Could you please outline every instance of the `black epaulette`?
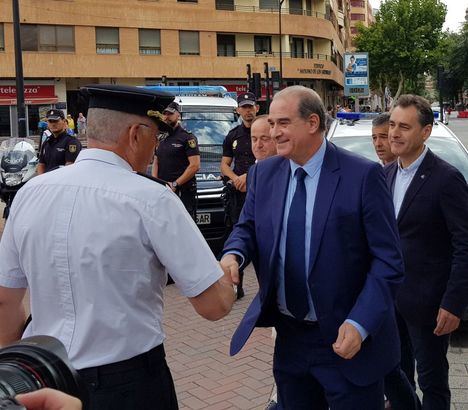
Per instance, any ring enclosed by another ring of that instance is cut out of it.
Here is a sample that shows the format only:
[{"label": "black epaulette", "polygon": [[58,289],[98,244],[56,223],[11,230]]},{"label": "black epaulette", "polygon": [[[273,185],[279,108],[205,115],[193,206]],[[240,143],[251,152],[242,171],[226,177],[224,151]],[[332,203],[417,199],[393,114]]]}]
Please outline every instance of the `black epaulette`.
[{"label": "black epaulette", "polygon": [[167,186],[168,183],[165,181],[161,179],[148,175],[143,173],[137,172],[136,174],[140,175],[141,176],[151,180],[164,186]]}]

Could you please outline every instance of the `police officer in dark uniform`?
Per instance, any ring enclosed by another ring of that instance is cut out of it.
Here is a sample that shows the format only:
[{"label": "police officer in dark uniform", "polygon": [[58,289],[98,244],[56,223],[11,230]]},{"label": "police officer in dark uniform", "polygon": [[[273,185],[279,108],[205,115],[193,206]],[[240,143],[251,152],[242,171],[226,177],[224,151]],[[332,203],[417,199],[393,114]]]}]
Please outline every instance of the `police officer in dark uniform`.
[{"label": "police officer in dark uniform", "polygon": [[[252,151],[251,144],[251,125],[256,116],[259,108],[253,93],[248,92],[239,94],[237,99],[238,105],[237,111],[242,119],[242,123],[231,130],[227,135],[223,144],[223,155],[221,163],[221,172],[227,182],[226,186],[228,199],[226,203],[227,224],[231,227],[236,224],[245,201],[246,193],[246,182],[248,169],[255,163],[255,158]],[[244,293],[242,285],[243,277],[243,272],[240,272],[240,280],[237,291],[238,298],[244,297]],[[234,159],[234,168],[231,167]]]},{"label": "police officer in dark uniform", "polygon": [[62,166],[73,164],[78,155],[81,150],[81,144],[78,139],[67,134],[67,121],[62,110],[56,109],[50,109],[46,115],[48,128],[52,134],[43,142],[40,152],[37,173],[42,174]]},{"label": "police officer in dark uniform", "polygon": [[196,219],[196,213],[197,203],[196,199],[197,189],[195,176],[200,167],[200,158],[197,137],[183,128],[180,124],[180,106],[175,102],[171,102],[163,112],[163,120],[175,130],[172,133],[161,140],[156,150],[152,170],[152,175],[167,182],[170,187],[179,196],[185,207],[194,220]]}]

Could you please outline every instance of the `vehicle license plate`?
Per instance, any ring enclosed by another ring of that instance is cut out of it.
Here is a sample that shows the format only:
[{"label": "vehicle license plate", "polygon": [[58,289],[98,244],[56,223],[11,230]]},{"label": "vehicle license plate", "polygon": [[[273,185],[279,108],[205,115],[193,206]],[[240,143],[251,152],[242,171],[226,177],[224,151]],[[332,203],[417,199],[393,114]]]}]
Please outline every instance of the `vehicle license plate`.
[{"label": "vehicle license plate", "polygon": [[209,213],[197,213],[196,218],[196,223],[199,225],[211,224],[211,214]]}]

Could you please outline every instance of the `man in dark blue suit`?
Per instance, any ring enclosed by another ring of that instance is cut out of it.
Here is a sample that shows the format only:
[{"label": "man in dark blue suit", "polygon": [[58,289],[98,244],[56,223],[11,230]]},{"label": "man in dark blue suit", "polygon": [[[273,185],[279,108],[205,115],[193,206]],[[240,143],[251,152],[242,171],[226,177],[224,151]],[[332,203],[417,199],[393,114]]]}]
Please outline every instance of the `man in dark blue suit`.
[{"label": "man in dark blue suit", "polygon": [[251,168],[249,192],[239,221],[227,242],[221,262],[225,271],[230,271],[234,281],[238,280],[238,268],[252,261],[255,265],[260,288],[232,339],[231,354],[236,354],[241,349],[255,326],[274,326],[277,331],[273,369],[282,408],[296,410],[304,409],[363,410],[383,409],[383,377],[399,362],[399,341],[394,315],[394,296],[403,277],[403,266],[393,208],[381,166],[338,148],[324,139],[325,111],[319,96],[312,89],[296,86],[280,91],[274,98],[268,119],[272,136],[276,139],[279,156],[263,160]]},{"label": "man in dark blue suit", "polygon": [[433,154],[425,144],[431,133],[434,119],[430,104],[420,96],[403,95],[397,101],[391,113],[389,124],[389,137],[392,151],[399,159],[385,168],[388,185],[392,192],[405,264],[405,278],[397,297],[397,308],[406,323],[417,364],[418,381],[423,394],[423,410],[450,410],[450,392],[448,380],[449,365],[446,357],[449,341],[449,334],[459,326],[461,314],[468,303],[468,187],[461,173],[442,159]]}]

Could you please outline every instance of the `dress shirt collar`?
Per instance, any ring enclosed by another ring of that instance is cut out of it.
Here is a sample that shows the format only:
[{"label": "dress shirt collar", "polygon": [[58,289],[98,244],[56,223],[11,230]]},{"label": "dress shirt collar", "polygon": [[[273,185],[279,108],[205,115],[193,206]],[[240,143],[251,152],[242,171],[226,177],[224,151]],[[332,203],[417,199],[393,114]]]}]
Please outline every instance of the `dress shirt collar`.
[{"label": "dress shirt collar", "polygon": [[125,169],[130,171],[134,171],[133,170],[129,163],[119,156],[113,152],[107,150],[95,148],[89,148],[80,152],[75,162],[76,163],[87,160],[91,160],[103,162],[117,166]]},{"label": "dress shirt collar", "polygon": [[411,173],[416,171],[417,170],[424,159],[428,150],[428,146],[424,145],[424,149],[423,151],[417,159],[411,164],[408,167],[404,168],[402,167],[400,158],[399,157],[397,163],[398,167],[398,171],[400,172],[407,173]]},{"label": "dress shirt collar", "polygon": [[[313,177],[316,173],[322,166],[326,150],[326,139],[324,138],[322,143],[320,147],[307,162],[302,168],[305,170],[308,176]],[[291,175],[293,178],[296,170],[301,166],[290,159]]]}]

